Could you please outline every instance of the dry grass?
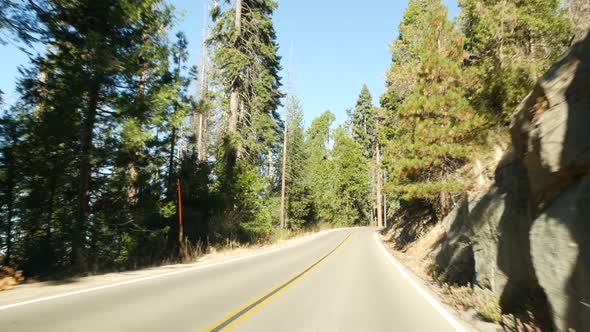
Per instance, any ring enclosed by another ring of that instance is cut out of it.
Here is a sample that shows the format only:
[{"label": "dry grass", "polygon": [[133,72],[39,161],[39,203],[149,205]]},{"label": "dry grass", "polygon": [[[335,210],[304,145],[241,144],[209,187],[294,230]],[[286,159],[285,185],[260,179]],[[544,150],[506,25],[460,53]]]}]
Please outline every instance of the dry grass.
[{"label": "dry grass", "polygon": [[494,324],[509,332],[539,332],[543,331],[536,323],[535,317],[530,313],[526,315],[509,315],[503,314],[499,302],[499,298],[490,290],[470,285],[465,286],[451,285],[447,283],[445,274],[438,274],[434,272],[435,265],[431,254],[433,250],[445,235],[444,225],[440,222],[428,233],[406,247],[404,252],[392,251],[392,253],[418,276],[425,280],[429,280],[434,292],[439,294],[441,300],[455,309],[459,312],[467,312],[472,309],[481,320]]},{"label": "dry grass", "polygon": [[192,262],[204,257],[204,256],[217,255],[225,255],[236,254],[243,251],[261,248],[278,244],[285,241],[296,238],[301,237],[332,228],[330,224],[323,224],[311,229],[303,229],[294,231],[287,229],[275,229],[268,239],[262,242],[248,243],[243,243],[238,241],[237,238],[226,238],[224,244],[210,245],[206,245],[206,243],[199,242],[192,245],[188,241],[185,245],[184,262]]},{"label": "dry grass", "polygon": [[443,284],[441,287],[441,291],[444,296],[444,300],[450,305],[461,311],[465,311],[471,308],[473,308],[483,320],[494,323],[502,324],[502,314],[498,299],[490,290],[469,286],[452,286],[448,284]]},{"label": "dry grass", "polygon": [[8,290],[24,281],[24,277],[21,271],[16,271],[9,267],[5,266],[0,268],[0,291]]},{"label": "dry grass", "polygon": [[421,277],[427,279],[429,278],[429,268],[433,265],[430,254],[445,236],[445,229],[443,223],[438,223],[427,233],[416,241],[410,244],[405,248],[404,252],[397,255],[404,263],[407,266],[415,273]]},{"label": "dry grass", "polygon": [[406,247],[404,252],[392,252],[398,258],[416,274],[424,280],[432,280],[433,290],[440,295],[443,301],[460,312],[465,312],[472,308],[482,320],[500,325],[502,321],[502,315],[499,300],[491,291],[471,286],[456,286],[445,283],[445,275],[437,275],[433,273],[434,263],[432,259],[431,254],[435,247],[444,239],[445,233],[445,226],[441,223],[439,223],[426,234]]},{"label": "dry grass", "polygon": [[475,192],[485,190],[493,183],[494,175],[497,166],[510,147],[510,136],[507,128],[503,127],[497,127],[489,130],[485,142],[480,148],[475,151],[472,157],[472,161],[451,175],[450,179],[467,184],[466,191]]},{"label": "dry grass", "polygon": [[[513,315],[504,315],[502,318],[502,324],[504,331],[511,332],[542,332],[543,330],[534,323],[535,319],[533,315],[529,312],[527,317],[525,319],[519,318]],[[576,332],[570,329],[571,330],[567,332]]]}]

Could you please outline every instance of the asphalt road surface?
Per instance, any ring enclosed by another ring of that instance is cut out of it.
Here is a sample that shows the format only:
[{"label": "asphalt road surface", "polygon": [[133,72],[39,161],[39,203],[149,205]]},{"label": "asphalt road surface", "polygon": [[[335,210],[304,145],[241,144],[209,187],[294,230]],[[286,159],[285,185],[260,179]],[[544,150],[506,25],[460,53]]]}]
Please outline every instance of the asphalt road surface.
[{"label": "asphalt road surface", "polygon": [[373,228],[357,228],[332,231],[288,247],[215,264],[204,264],[173,273],[41,298],[0,305],[0,329],[7,332],[26,331],[85,331],[163,331],[170,332],[193,331],[378,331],[464,331],[462,327],[385,251]]}]

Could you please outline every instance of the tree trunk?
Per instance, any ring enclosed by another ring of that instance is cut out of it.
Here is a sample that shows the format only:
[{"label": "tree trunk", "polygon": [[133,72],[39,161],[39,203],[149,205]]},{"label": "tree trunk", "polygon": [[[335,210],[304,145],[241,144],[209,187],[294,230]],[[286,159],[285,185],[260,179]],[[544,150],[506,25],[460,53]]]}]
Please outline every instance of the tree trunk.
[{"label": "tree trunk", "polygon": [[504,62],[504,28],[505,14],[506,0],[504,0],[502,3],[501,17],[500,20],[501,25],[500,28],[499,59],[499,64],[500,68],[503,68]]},{"label": "tree trunk", "polygon": [[[169,197],[172,198],[175,190],[175,185],[174,181],[175,175],[174,168],[174,161],[176,144],[177,132],[177,128],[173,126],[171,136],[171,143],[169,155],[168,179],[169,181]],[[178,82],[180,79],[181,61],[179,60],[176,68],[175,75],[176,82]],[[174,106],[174,113],[176,114],[178,110],[178,105],[175,101]]]},{"label": "tree trunk", "polygon": [[237,132],[238,117],[239,107],[239,94],[237,84],[237,77],[232,85],[230,97],[230,106],[229,110],[230,110],[228,126],[228,132],[232,134]]},{"label": "tree trunk", "polygon": [[[240,105],[240,100],[239,96],[240,92],[239,81],[239,76],[235,76],[231,84],[230,100],[228,122],[229,145],[226,152],[226,173],[231,174],[241,154],[241,147],[236,141],[238,132],[238,128]],[[236,47],[240,40],[242,13],[242,0],[236,0],[235,21],[235,29],[237,36]]]},{"label": "tree trunk", "polygon": [[376,183],[376,202],[377,212],[376,210],[377,218],[377,227],[383,227],[383,220],[381,200],[382,200],[381,193],[381,173],[380,169],[381,165],[380,154],[380,145],[377,141],[376,147],[376,151],[375,155],[376,161],[375,169]]},{"label": "tree trunk", "polygon": [[205,117],[203,113],[204,111],[205,110],[201,109],[198,114],[197,117],[197,158],[199,162],[202,162],[206,160],[205,152],[204,135],[204,121],[205,121],[204,117]]},{"label": "tree trunk", "polygon": [[92,167],[91,162],[93,151],[93,132],[95,124],[99,99],[100,85],[101,76],[96,74],[90,82],[88,106],[85,112],[82,124],[79,173],[79,183],[77,199],[77,215],[73,229],[71,258],[73,268],[79,272],[86,269],[84,243],[85,235],[84,237],[85,228],[89,213],[89,195]]},{"label": "tree trunk", "polygon": [[8,204],[7,203],[8,213],[7,218],[6,241],[6,251],[3,264],[6,266],[10,265],[12,257],[12,253],[13,237],[12,232],[13,234],[13,222],[12,224],[14,205],[14,198],[13,191],[11,191]]},{"label": "tree trunk", "polygon": [[281,185],[280,210],[279,222],[281,228],[285,228],[286,226],[285,198],[286,190],[286,166],[287,162],[288,142],[288,125],[287,112],[285,108],[285,124],[283,146],[282,166]]},{"label": "tree trunk", "polygon": [[182,201],[182,195],[180,179],[177,177],[177,195],[178,211],[177,209],[178,217],[178,223],[179,227],[178,234],[179,256],[180,259],[183,260],[187,257],[184,244],[183,227]]},{"label": "tree trunk", "polygon": [[[239,77],[235,77],[232,83],[231,91],[230,96],[230,110],[228,130],[232,134],[237,132],[238,119],[239,107],[240,103],[239,96]],[[242,0],[236,0],[235,21],[235,28],[237,36],[241,35],[242,5]]]},{"label": "tree trunk", "polygon": [[176,143],[177,129],[173,127],[171,135],[171,142],[169,154],[168,176],[169,188],[169,197],[173,197],[171,193],[172,191],[173,193],[174,183],[174,176],[175,174],[174,169],[174,165],[175,147]]},{"label": "tree trunk", "polygon": [[[243,101],[240,101],[239,106],[239,110],[237,118],[238,118],[238,123],[243,123],[243,120],[246,112],[245,110],[245,106]],[[242,157],[244,150],[243,145],[242,147],[241,141],[237,141],[236,152],[236,160],[240,159]],[[236,132],[237,134],[237,129]]]},{"label": "tree trunk", "polygon": [[272,151],[269,147],[267,150],[267,158],[268,170],[267,168],[268,173],[267,175],[270,181],[272,179],[274,173],[274,169],[272,157]]},{"label": "tree trunk", "polygon": [[[128,170],[130,184],[127,192],[129,207],[130,205],[130,211],[128,211],[128,218],[130,222],[133,222],[133,210],[137,202],[137,196],[139,191],[137,181],[138,174],[137,169],[135,162],[137,160],[138,154],[137,149],[133,148],[130,153],[130,159],[127,166]],[[145,94],[145,88],[147,77],[147,69],[144,62],[144,66],[140,73],[139,83],[138,88],[138,101],[140,105],[144,106]],[[143,114],[136,114],[136,117],[139,121],[140,126],[143,126],[144,118]],[[145,34],[143,37],[144,43],[146,38]]]},{"label": "tree trunk", "polygon": [[197,130],[197,155],[198,161],[202,162],[206,160],[206,143],[205,134],[207,118],[207,110],[205,106],[205,100],[207,96],[207,47],[205,43],[208,36],[207,26],[205,22],[203,29],[203,36],[201,60],[200,83],[200,109],[198,109],[197,120],[198,125]]},{"label": "tree trunk", "polygon": [[206,108],[205,112],[202,117],[201,134],[202,138],[201,139],[201,155],[202,161],[206,161],[207,160],[207,156],[208,128],[208,111]]},{"label": "tree trunk", "polygon": [[[55,209],[55,199],[57,188],[56,181],[57,181],[55,176],[51,176],[49,184],[49,196],[47,204],[47,212],[45,234],[45,243],[52,249],[52,232],[51,225],[53,216]],[[50,259],[54,259],[53,250],[49,253],[46,253],[49,255]]]},{"label": "tree trunk", "polygon": [[384,193],[383,196],[383,226],[385,227],[389,226],[387,224],[387,197]]}]

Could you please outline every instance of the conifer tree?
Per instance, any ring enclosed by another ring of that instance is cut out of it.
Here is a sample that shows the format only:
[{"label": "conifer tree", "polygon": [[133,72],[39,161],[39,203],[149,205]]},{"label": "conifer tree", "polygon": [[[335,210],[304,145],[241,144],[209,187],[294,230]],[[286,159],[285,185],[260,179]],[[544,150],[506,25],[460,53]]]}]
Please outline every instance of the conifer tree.
[{"label": "conifer tree", "polygon": [[374,154],[375,138],[375,128],[376,124],[375,113],[375,109],[372,102],[372,96],[366,84],[364,84],[357,100],[355,108],[349,113],[351,130],[353,139],[361,146],[363,154],[367,160],[371,160]]},{"label": "conifer tree", "polygon": [[[30,11],[27,10],[26,2],[11,0],[4,0],[0,2],[0,45],[3,45],[7,43],[11,40],[16,40],[29,45],[35,39],[33,35],[35,23]],[[21,46],[16,46],[22,50],[24,50]]]},{"label": "conifer tree", "polygon": [[368,204],[370,188],[369,168],[363,153],[363,149],[361,145],[354,140],[351,136],[344,128],[340,127],[334,132],[333,162],[334,189],[337,194],[336,205],[336,224],[347,226],[366,224],[368,220],[366,212]]},{"label": "conifer tree", "polygon": [[[380,193],[381,189],[381,174],[380,147],[377,134],[377,113],[372,101],[372,97],[368,88],[365,83],[357,100],[355,108],[349,112],[351,130],[353,139],[361,148],[362,153],[365,158],[365,163],[368,163],[372,166],[368,168],[369,176],[373,181],[372,187],[375,193],[375,205],[377,217],[377,225],[381,227],[381,205],[382,201]],[[368,215],[368,210],[374,208],[367,204],[364,214]]]},{"label": "conifer tree", "polygon": [[277,201],[274,171],[275,159],[281,147],[282,122],[277,111],[283,95],[280,91],[280,58],[277,54],[278,49],[272,16],[278,5],[274,0],[237,0],[234,7],[226,8],[215,7],[211,13],[216,24],[208,41],[213,49],[214,84],[222,88],[221,104],[225,111],[221,133],[221,139],[216,158],[218,162],[216,174],[219,181],[220,194],[224,197],[226,207],[217,218],[222,219],[221,223],[231,224],[225,229],[237,229],[244,239],[253,239],[257,236],[267,237],[271,228],[273,217],[278,208],[273,206]]},{"label": "conifer tree", "polygon": [[[468,160],[472,145],[482,125],[482,119],[478,117],[465,98],[461,79],[462,47],[462,38],[447,17],[447,9],[437,0],[419,1],[423,13],[417,21],[413,21],[407,28],[420,29],[420,35],[409,48],[417,50],[416,80],[407,96],[401,100],[398,110],[395,135],[387,150],[390,160],[391,169],[390,176],[394,182],[390,184],[389,188],[405,200],[422,199],[434,199],[446,193],[458,190],[458,185],[444,177]],[[404,68],[394,64],[391,71],[395,72]]]},{"label": "conifer tree", "polygon": [[564,3],[567,13],[567,15],[571,22],[573,27],[573,34],[572,41],[579,40],[585,37],[590,30],[590,20],[587,18],[590,17],[590,2],[583,0],[565,0]]},{"label": "conifer tree", "polygon": [[228,99],[225,104],[227,111],[225,119],[227,134],[225,138],[224,156],[219,160],[225,160],[227,168],[230,172],[239,156],[249,157],[250,162],[257,163],[269,149],[273,152],[280,144],[281,121],[276,109],[281,105],[280,100],[283,96],[279,89],[281,85],[279,76],[280,66],[275,32],[271,16],[278,5],[274,0],[237,0],[235,8],[223,10],[215,9],[213,12],[216,23],[209,41],[214,48],[213,60],[218,80],[217,84],[222,86]]},{"label": "conifer tree", "polygon": [[306,133],[306,138],[305,142],[306,148],[309,152],[309,169],[307,182],[309,183],[312,200],[312,213],[314,223],[334,223],[336,212],[335,206],[336,196],[334,177],[334,172],[330,150],[328,146],[331,136],[331,131],[330,127],[335,120],[335,115],[328,110],[321,115],[313,120]]},{"label": "conifer tree", "polygon": [[287,116],[286,125],[288,127],[287,142],[288,148],[286,158],[285,172],[286,198],[286,220],[291,228],[296,229],[301,227],[311,222],[310,210],[311,206],[310,189],[310,185],[307,181],[309,152],[305,145],[305,132],[303,124],[303,110],[299,100],[296,96],[292,95],[288,97],[285,107]]},{"label": "conifer tree", "polygon": [[13,262],[15,247],[16,224],[15,220],[17,215],[18,192],[19,180],[21,176],[21,168],[19,156],[19,151],[23,134],[23,129],[22,124],[9,115],[5,115],[0,120],[0,249],[3,253],[3,257],[2,264],[9,267]]},{"label": "conifer tree", "polygon": [[424,28],[424,16],[426,11],[425,0],[410,0],[404,12],[403,16],[398,28],[399,34],[398,38],[391,44],[390,48],[392,55],[392,66],[386,71],[386,83],[387,91],[381,98],[382,104],[392,106],[397,101],[406,97],[411,91],[417,79],[417,72],[419,57],[419,39]]},{"label": "conifer tree", "polygon": [[[157,77],[163,77],[162,64],[168,55],[163,35],[171,21],[171,8],[159,0],[136,2],[109,0],[110,1],[29,2],[30,9],[37,15],[40,25],[37,32],[46,45],[47,54],[35,60],[22,81],[23,98],[32,113],[30,117],[30,137],[26,144],[41,152],[33,159],[28,178],[43,181],[31,181],[28,194],[23,198],[27,213],[23,218],[23,226],[41,223],[42,227],[51,230],[53,220],[59,217],[58,225],[67,225],[66,220],[75,220],[73,227],[64,227],[64,232],[59,232],[66,247],[61,250],[71,252],[70,261],[62,263],[79,271],[98,264],[98,247],[103,240],[117,237],[116,232],[102,232],[114,218],[119,224],[128,217],[124,214],[106,214],[107,204],[115,203],[118,212],[125,211],[113,194],[125,192],[124,197],[134,199],[127,189],[130,181],[119,181],[104,174],[118,174],[121,161],[126,169],[125,161],[137,157],[135,152],[124,158],[130,151],[137,151],[146,143],[147,124],[155,115],[152,109],[146,109],[146,105],[153,105],[152,87],[162,82]],[[125,141],[119,145],[117,128],[122,128],[121,137]],[[164,95],[158,98],[161,103],[170,103]],[[137,188],[137,184],[132,180],[130,185]],[[43,203],[50,208],[40,209]],[[146,83],[149,74],[153,79]],[[122,152],[113,156],[112,151]]]},{"label": "conifer tree", "polygon": [[458,3],[462,8],[460,23],[466,38],[465,47],[467,54],[467,62],[471,69],[471,78],[467,83],[474,106],[478,109],[496,116],[500,121],[507,122],[515,108],[532,88],[533,84],[544,71],[564,52],[570,41],[572,33],[571,25],[567,18],[559,0],[520,0],[516,1],[500,0],[487,1],[477,0],[463,0]]}]

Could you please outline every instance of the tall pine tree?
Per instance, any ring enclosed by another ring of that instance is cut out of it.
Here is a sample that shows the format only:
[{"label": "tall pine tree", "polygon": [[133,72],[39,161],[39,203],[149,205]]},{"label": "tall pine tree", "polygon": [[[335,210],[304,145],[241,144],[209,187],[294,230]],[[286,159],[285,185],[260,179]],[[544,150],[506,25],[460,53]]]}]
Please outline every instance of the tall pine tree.
[{"label": "tall pine tree", "polygon": [[311,221],[311,198],[310,185],[307,180],[309,168],[309,152],[305,145],[305,132],[303,124],[303,110],[299,100],[295,95],[290,95],[287,100],[286,105],[286,126],[288,127],[287,142],[288,149],[286,159],[285,181],[286,187],[286,218],[287,223],[291,228],[296,229],[308,225]]},{"label": "tall pine tree", "polygon": [[208,42],[214,47],[213,60],[219,85],[223,87],[227,99],[225,104],[226,114],[224,121],[227,135],[225,139],[224,155],[217,159],[225,160],[227,170],[231,171],[239,157],[246,157],[250,163],[259,163],[266,153],[275,151],[280,145],[281,122],[277,110],[281,103],[282,94],[279,90],[281,85],[279,76],[280,66],[280,58],[277,54],[278,49],[272,16],[278,5],[275,0],[238,0],[235,7],[224,10],[214,9],[213,14],[217,23]]},{"label": "tall pine tree", "polygon": [[[141,1],[110,0],[97,2],[80,0],[63,2],[48,1],[28,3],[40,22],[37,32],[46,47],[46,53],[34,61],[21,83],[24,100],[31,113],[29,117],[30,135],[26,143],[32,151],[39,151],[28,170],[28,194],[23,198],[26,209],[22,224],[33,235],[37,229],[46,229],[45,243],[62,243],[61,252],[70,252],[70,261],[59,263],[79,271],[98,266],[99,247],[103,241],[124,241],[114,225],[128,219],[124,205],[115,196],[121,193],[125,200],[134,201],[138,190],[137,175],[132,175],[137,166],[129,166],[129,160],[134,160],[149,136],[146,124],[156,117],[153,106],[155,101],[170,105],[170,100],[165,93],[153,100],[152,88],[165,81],[168,52],[164,35],[171,22],[171,9],[161,0]],[[129,178],[117,181],[117,174],[129,172]],[[114,206],[117,213],[105,213]],[[174,83],[169,79],[169,86],[174,90]],[[62,226],[61,230],[51,224]]]},{"label": "tall pine tree", "polygon": [[305,142],[306,148],[309,152],[309,169],[307,181],[310,187],[312,200],[311,212],[313,217],[314,223],[330,223],[334,222],[336,213],[335,203],[336,199],[336,195],[334,179],[334,172],[329,145],[331,137],[331,126],[335,120],[335,115],[328,110],[321,115],[313,120],[306,133],[306,138]]},{"label": "tall pine tree", "polygon": [[[392,112],[397,112],[394,137],[386,151],[390,160],[390,178],[389,189],[405,200],[432,200],[440,198],[444,200],[446,194],[460,189],[458,184],[448,180],[446,176],[465,163],[469,158],[471,147],[483,123],[471,107],[464,95],[461,77],[462,51],[462,38],[454,26],[447,18],[447,10],[439,0],[411,1],[408,9],[423,13],[405,22],[404,31],[420,31],[416,38],[411,38],[406,46],[416,52],[415,82],[411,84],[408,94],[404,98],[398,97],[400,101]],[[395,73],[405,68],[394,63],[390,72]],[[389,92],[395,95],[396,90]]]},{"label": "tall pine tree", "polygon": [[375,111],[375,107],[373,106],[371,94],[366,84],[364,84],[357,100],[355,108],[351,111],[349,111],[350,123],[353,139],[361,146],[363,154],[367,160],[372,158],[374,154],[375,138],[375,128],[376,124]]},{"label": "tall pine tree", "polygon": [[334,137],[334,144],[332,153],[333,163],[333,173],[335,194],[337,192],[335,203],[337,213],[332,223],[342,226],[363,225],[368,224],[369,217],[367,211],[370,188],[369,168],[366,159],[363,154],[364,150],[361,144],[355,141],[351,136],[351,134],[341,127],[335,130]]},{"label": "tall pine tree", "polygon": [[278,5],[275,0],[237,0],[234,8],[214,8],[212,12],[215,23],[209,43],[213,48],[213,62],[215,74],[215,84],[221,87],[223,94],[221,98],[225,114],[223,120],[221,143],[216,158],[218,162],[217,170],[220,191],[226,202],[226,208],[219,215],[220,223],[230,224],[229,229],[238,230],[244,239],[254,239],[258,235],[266,237],[270,231],[274,212],[279,210],[274,208],[276,193],[274,170],[275,159],[281,147],[282,122],[277,111],[283,95],[279,90],[281,86],[279,72],[281,68],[272,16]]},{"label": "tall pine tree", "polygon": [[515,1],[501,0],[486,1],[480,0],[463,0],[459,2],[462,9],[459,21],[466,38],[465,49],[467,53],[467,62],[471,70],[471,78],[468,82],[469,97],[473,100],[473,105],[480,110],[496,116],[500,121],[507,122],[515,108],[531,89],[538,78],[565,50],[571,39],[571,25],[567,18],[559,0],[519,0]]}]

